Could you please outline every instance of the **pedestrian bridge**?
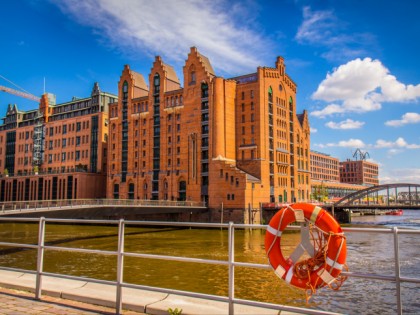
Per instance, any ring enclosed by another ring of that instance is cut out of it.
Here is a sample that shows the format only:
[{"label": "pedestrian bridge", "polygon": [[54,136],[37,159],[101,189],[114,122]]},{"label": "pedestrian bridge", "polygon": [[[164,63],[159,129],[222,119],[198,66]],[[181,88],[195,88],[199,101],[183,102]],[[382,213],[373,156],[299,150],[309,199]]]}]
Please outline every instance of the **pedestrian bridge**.
[{"label": "pedestrian bridge", "polygon": [[191,209],[207,209],[206,205],[202,202],[184,201],[152,200],[111,199],[76,199],[74,200],[49,200],[27,201],[12,201],[0,202],[0,215],[4,215],[18,212],[21,213],[27,213],[54,210],[65,210],[78,209],[110,207],[115,208],[148,208],[146,209],[155,208]]},{"label": "pedestrian bridge", "polygon": [[420,184],[398,183],[394,184],[389,184],[374,186],[356,192],[348,195],[337,202],[333,204],[334,208],[361,208],[370,209],[374,208],[383,209],[420,209]]}]

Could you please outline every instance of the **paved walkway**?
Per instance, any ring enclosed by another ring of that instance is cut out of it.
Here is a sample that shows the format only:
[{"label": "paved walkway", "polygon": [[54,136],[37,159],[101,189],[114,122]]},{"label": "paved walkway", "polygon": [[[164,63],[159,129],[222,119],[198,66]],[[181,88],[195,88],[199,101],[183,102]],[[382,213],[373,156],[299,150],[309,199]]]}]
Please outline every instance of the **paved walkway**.
[{"label": "paved walkway", "polygon": [[[47,296],[46,295],[42,296],[42,300],[36,300],[33,293],[32,293],[10,289],[0,288],[0,314],[17,315],[49,314],[72,315],[77,315],[110,314],[115,314],[115,309],[96,305],[88,304],[80,302]],[[145,314],[141,313],[130,311],[123,311],[122,314],[126,315]]]}]

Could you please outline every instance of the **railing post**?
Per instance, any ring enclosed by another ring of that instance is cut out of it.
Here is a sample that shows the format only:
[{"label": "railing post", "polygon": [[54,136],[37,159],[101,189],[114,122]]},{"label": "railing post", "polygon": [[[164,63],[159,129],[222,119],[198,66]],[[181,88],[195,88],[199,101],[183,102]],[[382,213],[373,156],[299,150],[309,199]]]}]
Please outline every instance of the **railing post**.
[{"label": "railing post", "polygon": [[116,314],[121,314],[122,310],[122,287],[123,279],[124,257],[124,234],[125,226],[124,219],[120,219],[119,221],[118,240],[117,273],[116,297]]},{"label": "railing post", "polygon": [[401,292],[400,269],[399,250],[398,232],[398,228],[397,227],[393,227],[394,245],[394,250],[395,268],[396,288],[397,306],[398,314],[402,315],[402,311]]},{"label": "railing post", "polygon": [[35,297],[36,299],[40,299],[41,298],[42,290],[42,280],[43,264],[44,252],[45,230],[45,217],[41,217],[39,223],[38,244],[37,262],[36,279]]},{"label": "railing post", "polygon": [[234,297],[234,264],[233,266],[234,260],[234,233],[233,222],[229,222],[228,238],[229,238],[228,242],[229,250],[228,256],[229,270],[229,275],[228,273],[229,278],[228,291],[229,305],[229,309],[228,313],[229,315],[233,315],[234,313],[234,305],[233,301]]}]

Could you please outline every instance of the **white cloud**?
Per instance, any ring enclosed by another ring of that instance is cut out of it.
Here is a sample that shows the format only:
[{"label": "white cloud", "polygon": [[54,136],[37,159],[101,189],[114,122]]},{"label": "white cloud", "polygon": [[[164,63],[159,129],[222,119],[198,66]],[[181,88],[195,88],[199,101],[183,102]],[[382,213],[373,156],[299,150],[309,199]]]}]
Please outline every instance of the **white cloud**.
[{"label": "white cloud", "polygon": [[329,122],[324,125],[332,129],[339,129],[344,130],[355,129],[359,129],[366,123],[358,121],[353,121],[352,119],[348,119],[337,123],[332,121]]},{"label": "white cloud", "polygon": [[295,37],[298,42],[303,43],[309,43],[313,44],[325,41],[331,34],[332,30],[337,22],[335,17],[333,11],[313,11],[308,7],[303,7],[303,17],[304,19],[302,23],[299,27],[297,33]]},{"label": "white cloud", "polygon": [[303,8],[303,20],[296,33],[295,38],[298,43],[311,45],[327,50],[320,55],[327,60],[339,61],[348,60],[366,54],[365,50],[367,46],[371,46],[376,42],[370,33],[356,33],[346,32],[346,24],[338,19],[332,10],[322,10],[314,11],[308,5]]},{"label": "white cloud", "polygon": [[395,127],[399,127],[408,124],[413,124],[420,123],[420,114],[416,113],[412,113],[411,112],[404,114],[400,120],[392,120],[385,122],[385,125]]},{"label": "white cloud", "polygon": [[386,172],[386,174],[382,175],[379,179],[381,184],[394,183],[420,183],[420,169],[418,168],[403,168],[401,169],[391,169]]},{"label": "white cloud", "polygon": [[321,118],[335,114],[340,114],[353,112],[360,113],[379,110],[382,102],[405,102],[416,101],[420,96],[420,84],[416,85],[405,85],[397,80],[379,60],[373,60],[370,58],[360,59],[358,58],[336,68],[332,73],[328,73],[325,79],[319,84],[318,89],[312,94],[312,99],[335,103],[329,104],[320,110],[313,111],[310,115]]},{"label": "white cloud", "polygon": [[181,63],[185,60],[191,46],[195,46],[205,55],[209,57],[214,67],[233,74],[243,71],[253,69],[261,63],[257,56],[262,56],[270,44],[257,32],[248,27],[243,21],[253,20],[247,3],[230,3],[226,1],[212,1],[188,0],[178,1],[166,0],[158,1],[136,0],[52,0],[63,12],[80,23],[92,27],[103,40],[122,51],[131,55],[146,54],[151,55],[161,55],[164,59]]},{"label": "white cloud", "polygon": [[[407,143],[405,139],[401,137],[400,137],[395,141],[387,141],[380,139],[377,140],[375,145],[374,147],[379,149],[388,148],[392,150],[409,149],[420,149],[420,144],[411,144]],[[392,153],[394,152],[389,152]]]},{"label": "white cloud", "polygon": [[340,147],[357,149],[358,148],[364,148],[367,146],[366,145],[362,140],[358,139],[351,139],[347,140],[344,140],[340,141],[337,143],[317,144],[315,145],[322,148],[329,147]]},{"label": "white cloud", "polygon": [[318,130],[316,128],[310,127],[310,132],[312,133],[316,133]]}]

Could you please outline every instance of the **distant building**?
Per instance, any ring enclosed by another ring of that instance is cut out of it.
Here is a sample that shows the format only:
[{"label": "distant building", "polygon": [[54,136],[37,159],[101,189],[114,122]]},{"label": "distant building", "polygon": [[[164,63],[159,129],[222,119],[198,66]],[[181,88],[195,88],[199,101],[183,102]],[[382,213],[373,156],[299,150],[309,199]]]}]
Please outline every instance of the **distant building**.
[{"label": "distant building", "polygon": [[379,185],[378,174],[378,165],[364,160],[354,161],[348,160],[344,162],[339,162],[339,159],[321,152],[311,151],[311,176],[312,180],[311,185],[312,199],[316,200],[323,199],[322,201],[334,201],[356,191],[361,190],[373,185]]},{"label": "distant building", "polygon": [[108,104],[115,101],[116,96],[108,93],[100,92],[99,85],[95,83],[91,95],[82,99],[75,98],[67,103],[55,104],[55,96],[51,94],[43,95],[38,109],[27,111],[20,111],[16,105],[9,105],[3,123],[0,127],[0,169],[1,173],[0,186],[0,201],[46,200],[88,198],[105,198],[105,193],[107,153],[106,147],[108,128]]},{"label": "distant building", "polygon": [[379,169],[377,164],[363,160],[348,160],[340,163],[340,181],[344,183],[357,184],[361,185],[370,186],[379,185]]},{"label": "distant building", "polygon": [[312,180],[323,181],[340,182],[339,165],[339,159],[324,153],[313,151],[311,149],[311,156],[310,160],[311,168],[311,176]]},{"label": "distant building", "polygon": [[183,87],[172,67],[164,63],[160,57],[156,57],[147,81],[142,75],[131,70],[129,66],[124,67],[118,85],[118,101],[110,105],[109,174],[107,185],[107,198],[204,201],[213,211],[216,216],[220,208],[237,210],[239,221],[255,221],[247,210],[259,208],[260,202],[285,202],[306,201],[310,199],[310,179],[309,158],[310,136],[307,112],[296,114],[296,85],[285,72],[284,60],[279,56],[274,68],[260,67],[253,73],[229,79],[216,76],[210,61],[193,47],[188,56],[183,69],[184,78]]}]

